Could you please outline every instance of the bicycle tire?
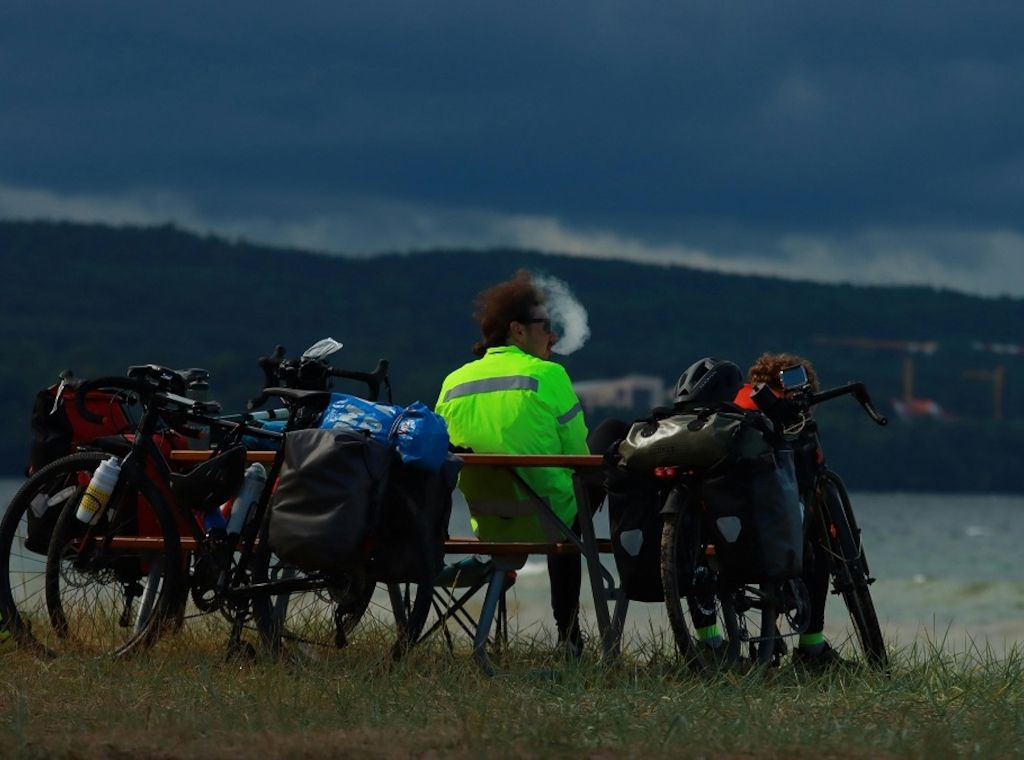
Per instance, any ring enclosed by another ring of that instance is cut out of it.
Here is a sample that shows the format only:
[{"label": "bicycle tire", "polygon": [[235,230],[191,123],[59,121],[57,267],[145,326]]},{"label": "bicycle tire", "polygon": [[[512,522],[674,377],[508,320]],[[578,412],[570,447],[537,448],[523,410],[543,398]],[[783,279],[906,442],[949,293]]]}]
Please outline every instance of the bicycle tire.
[{"label": "bicycle tire", "polygon": [[[721,611],[731,661],[739,661],[745,658],[760,667],[769,667],[785,652],[778,625],[779,609],[771,600],[774,590],[770,584],[757,584],[757,589],[740,587],[720,595]],[[744,645],[748,651],[743,652]]]},{"label": "bicycle tire", "polygon": [[[315,659],[347,645],[349,637],[364,618],[372,618],[372,622],[392,632],[395,636],[390,656],[397,661],[419,641],[432,607],[435,574],[426,564],[414,571],[422,578],[421,582],[385,582],[388,600],[386,605],[374,599],[377,582],[358,572],[343,575],[333,584],[326,580],[322,586],[309,591],[256,595],[252,601],[252,612],[262,647],[276,657],[284,654]],[[301,578],[302,570],[282,562],[272,553],[267,540],[260,540],[253,562],[252,577],[256,583],[275,580],[287,572]]]},{"label": "bicycle tire", "polygon": [[[165,499],[151,482],[127,471],[120,476],[128,481],[118,487],[119,503],[110,503],[96,526],[90,529],[77,519],[77,501],[68,501],[61,511],[50,543],[45,572],[45,594],[50,623],[61,650],[120,656],[150,646],[166,628],[172,627],[181,610],[183,561],[177,525]],[[140,518],[147,510],[152,513],[151,525],[140,529]],[[140,494],[148,504],[144,506],[139,499]]]},{"label": "bicycle tire", "polygon": [[[252,614],[262,647],[276,657],[285,654],[317,659],[334,650],[343,648],[362,619],[370,604],[375,584],[351,578],[351,584],[331,585],[325,582],[321,587],[305,591],[255,595],[252,600]],[[254,582],[270,582],[292,578],[300,578],[305,575],[302,570],[280,560],[267,549],[262,549],[267,542],[261,541],[256,551],[253,566]]]},{"label": "bicycle tire", "polygon": [[419,640],[432,608],[434,585],[433,578],[428,582],[419,582],[388,583],[387,587],[396,626],[396,638],[391,651],[392,658],[397,660],[404,656]]},{"label": "bicycle tire", "polygon": [[661,543],[660,568],[665,605],[676,650],[680,658],[686,663],[699,668],[708,664],[696,642],[696,633],[692,630],[682,603],[690,589],[691,579],[695,577],[703,544],[699,517],[686,500],[676,512],[664,515]]},{"label": "bicycle tire", "polygon": [[18,646],[42,653],[50,653],[40,639],[47,639],[50,627],[45,600],[45,576],[47,539],[38,552],[25,545],[29,538],[28,521],[30,511],[37,506],[60,512],[65,501],[78,502],[94,470],[111,455],[98,451],[88,451],[69,455],[56,460],[37,470],[18,490],[8,505],[0,522],[0,616]]},{"label": "bicycle tire", "polygon": [[[286,655],[318,660],[346,646],[358,626],[367,617],[393,631],[395,639],[391,649],[391,658],[398,660],[418,642],[432,608],[433,584],[399,583],[385,584],[388,596],[387,606],[373,598],[378,585],[369,580],[359,581],[351,579],[351,584],[325,585],[309,591],[257,595],[253,600],[253,616],[260,638],[261,645],[275,657]],[[303,571],[281,562],[264,570],[256,570],[253,577],[274,580],[288,576],[301,578]]]},{"label": "bicycle tire", "polygon": [[819,511],[830,557],[830,570],[834,591],[841,596],[847,609],[863,655],[872,667],[883,669],[888,668],[888,656],[869,587],[866,559],[848,493],[838,474],[827,472],[818,494]]}]

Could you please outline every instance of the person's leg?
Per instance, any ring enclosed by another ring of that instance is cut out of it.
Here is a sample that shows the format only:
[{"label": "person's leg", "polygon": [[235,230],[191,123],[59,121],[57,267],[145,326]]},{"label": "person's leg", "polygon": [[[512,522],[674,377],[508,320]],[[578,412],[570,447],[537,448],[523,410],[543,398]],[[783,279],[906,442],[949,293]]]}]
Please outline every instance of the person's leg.
[{"label": "person's leg", "polygon": [[793,654],[794,662],[797,666],[814,671],[821,671],[837,666],[848,667],[853,664],[842,658],[828,643],[823,634],[825,611],[829,583],[828,560],[824,555],[822,547],[809,545],[805,550],[803,579],[809,593],[811,606],[809,623],[806,632],[800,635],[798,645]]},{"label": "person's leg", "polygon": [[824,648],[825,642],[823,634],[826,602],[828,590],[828,563],[825,557],[821,556],[819,548],[809,541],[805,550],[803,579],[809,593],[810,601],[810,617],[807,629],[799,638],[799,647],[812,654],[820,651]]},{"label": "person's leg", "polygon": [[[578,646],[582,643],[578,617],[579,601],[582,578],[582,558],[578,555],[550,555],[547,560],[551,589],[551,604],[560,642]],[[593,454],[604,454],[612,444],[625,437],[630,425],[620,420],[610,419],[601,423],[588,437],[588,446]],[[605,490],[601,479],[587,484],[586,491],[592,509],[597,509],[604,500]],[[578,517],[571,526],[575,534],[580,535]]]},{"label": "person's leg", "polygon": [[716,601],[714,596],[706,597],[693,595],[687,598],[691,618],[698,640],[708,646],[716,648],[722,645],[724,641],[716,616]]},{"label": "person's leg", "polygon": [[[551,591],[551,605],[558,632],[558,643],[569,643],[574,646],[581,646],[582,642],[578,617],[579,601],[582,577],[582,558],[574,553],[567,555],[549,555],[547,560]],[[579,524],[577,519],[571,528],[579,536]]]}]

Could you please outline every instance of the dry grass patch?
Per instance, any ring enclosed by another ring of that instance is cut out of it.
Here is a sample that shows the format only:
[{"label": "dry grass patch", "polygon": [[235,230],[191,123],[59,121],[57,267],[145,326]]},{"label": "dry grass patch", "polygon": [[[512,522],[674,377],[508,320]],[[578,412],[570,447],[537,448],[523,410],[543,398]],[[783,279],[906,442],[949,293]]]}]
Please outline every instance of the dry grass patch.
[{"label": "dry grass patch", "polygon": [[562,663],[533,641],[517,643],[505,658],[506,672],[489,680],[476,671],[465,651],[452,656],[442,646],[428,644],[395,666],[386,660],[386,641],[361,641],[323,661],[226,663],[219,643],[193,636],[127,661],[76,658],[42,661],[20,652],[0,658],[0,758],[132,758],[198,759],[371,757],[564,757],[793,757],[813,753],[819,757],[929,757],[969,754],[1004,757],[1022,753],[1024,691],[1022,657],[1017,649],[1001,660],[978,650],[955,658],[927,644],[895,653],[893,673],[844,672],[818,677],[803,676],[787,665],[767,672],[701,677],[675,667],[666,656],[628,655],[609,668],[590,658],[578,665]]}]

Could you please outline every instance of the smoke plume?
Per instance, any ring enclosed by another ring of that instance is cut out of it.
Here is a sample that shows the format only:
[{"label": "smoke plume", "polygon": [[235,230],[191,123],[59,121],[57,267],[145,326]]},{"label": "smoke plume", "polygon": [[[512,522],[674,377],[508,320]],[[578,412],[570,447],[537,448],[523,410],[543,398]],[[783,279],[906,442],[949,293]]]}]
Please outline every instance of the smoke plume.
[{"label": "smoke plume", "polygon": [[561,337],[553,347],[553,352],[563,355],[571,354],[582,347],[590,337],[587,311],[575,297],[566,283],[556,278],[545,275],[532,274],[532,280],[546,294],[546,307],[555,329]]}]

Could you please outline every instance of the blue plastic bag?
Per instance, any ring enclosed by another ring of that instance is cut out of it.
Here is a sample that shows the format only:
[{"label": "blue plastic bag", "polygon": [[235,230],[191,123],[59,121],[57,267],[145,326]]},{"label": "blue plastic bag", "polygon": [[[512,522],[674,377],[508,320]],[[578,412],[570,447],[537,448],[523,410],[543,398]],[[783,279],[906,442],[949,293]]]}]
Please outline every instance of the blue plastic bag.
[{"label": "blue plastic bag", "polygon": [[445,421],[419,401],[415,401],[406,408],[396,405],[379,404],[346,394],[333,393],[330,402],[322,415],[319,427],[323,429],[343,428],[363,432],[379,442],[389,445],[397,452],[403,463],[435,473],[440,472],[448,452],[449,440]]},{"label": "blue plastic bag", "polygon": [[319,427],[323,429],[345,428],[366,433],[375,440],[381,443],[391,445],[390,436],[392,427],[402,412],[402,407],[375,403],[348,394],[332,393],[330,402],[322,415]]},{"label": "blue plastic bag", "polygon": [[415,401],[399,415],[391,429],[391,437],[398,453],[404,463],[436,473],[440,472],[448,452],[449,438],[445,421],[419,401]]}]

